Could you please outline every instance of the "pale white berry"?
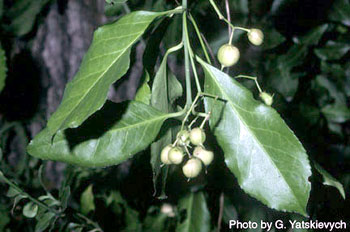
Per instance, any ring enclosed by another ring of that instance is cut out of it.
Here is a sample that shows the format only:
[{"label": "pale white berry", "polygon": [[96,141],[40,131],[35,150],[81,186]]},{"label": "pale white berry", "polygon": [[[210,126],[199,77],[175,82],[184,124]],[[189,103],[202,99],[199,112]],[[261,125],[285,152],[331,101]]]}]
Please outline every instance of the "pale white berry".
[{"label": "pale white berry", "polygon": [[182,149],[178,147],[173,147],[175,148],[171,148],[168,154],[169,161],[174,164],[179,164],[181,163],[183,159],[184,153]]},{"label": "pale white berry", "polygon": [[202,161],[204,165],[208,166],[213,160],[214,158],[214,153],[211,151],[209,151],[200,146],[198,146],[194,149],[193,154],[193,155]]},{"label": "pale white berry", "polygon": [[250,30],[247,35],[248,35],[248,38],[250,42],[254,45],[258,46],[262,44],[264,39],[264,35],[262,31],[259,29],[250,29]]},{"label": "pale white berry", "polygon": [[196,158],[190,158],[183,167],[182,169],[184,174],[187,178],[193,178],[197,176],[201,172],[202,168],[202,164],[200,160]]},{"label": "pale white berry", "polygon": [[240,53],[238,48],[230,44],[226,44],[222,46],[221,46],[218,52],[218,59],[220,63],[223,67],[229,67],[233,65],[238,61],[240,57]]},{"label": "pale white berry", "polygon": [[199,145],[203,144],[206,138],[206,136],[203,130],[204,129],[199,128],[195,128],[190,131],[190,139],[191,143],[195,145]]},{"label": "pale white berry", "polygon": [[268,93],[264,92],[261,92],[259,96],[260,96],[260,98],[264,101],[266,105],[271,106],[273,102],[273,96]]},{"label": "pale white berry", "polygon": [[170,161],[168,156],[170,149],[171,151],[172,145],[170,144],[166,146],[162,149],[161,154],[161,162],[165,164],[171,164],[171,161]]},{"label": "pale white berry", "polygon": [[161,207],[161,213],[162,213],[168,216],[169,217],[173,217],[175,216],[174,207],[171,205],[167,203],[164,203]]},{"label": "pale white berry", "polygon": [[179,145],[183,146],[187,146],[189,143],[190,142],[189,137],[189,132],[186,130],[181,130],[183,131],[179,131],[177,135]]}]

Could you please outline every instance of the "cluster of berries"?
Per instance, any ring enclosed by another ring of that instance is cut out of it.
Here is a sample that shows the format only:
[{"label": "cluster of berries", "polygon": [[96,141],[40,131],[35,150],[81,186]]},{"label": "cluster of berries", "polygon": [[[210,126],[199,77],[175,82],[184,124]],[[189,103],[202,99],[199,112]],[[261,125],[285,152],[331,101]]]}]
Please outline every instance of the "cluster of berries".
[{"label": "cluster of berries", "polygon": [[[234,46],[230,43],[222,46],[220,48],[218,52],[218,59],[222,66],[225,67],[229,67],[235,64],[236,64],[240,57],[240,52],[238,48]],[[247,37],[248,35],[248,39],[253,45],[257,46],[260,46],[263,42],[264,36],[263,32],[259,29],[245,29],[248,30]]]},{"label": "cluster of berries", "polygon": [[[240,57],[240,52],[238,48],[234,46],[230,43],[221,46],[218,52],[218,59],[223,68],[232,66],[237,63]],[[259,29],[246,29],[242,28],[247,31],[248,40],[254,45],[256,46],[260,46],[263,42],[264,38],[264,36],[263,32]],[[267,93],[260,90],[260,87],[258,87],[260,92],[259,96],[265,103],[267,105],[271,106],[273,102],[273,95]]]},{"label": "cluster of berries", "polygon": [[[167,165],[171,164],[175,164],[177,165],[182,163],[186,152],[190,158],[186,162],[182,168],[184,175],[188,178],[193,178],[199,175],[202,169],[202,164],[207,166],[213,161],[214,155],[212,151],[209,151],[204,148],[203,144],[206,138],[206,136],[202,128],[197,127],[192,129],[191,131],[185,130],[180,131],[177,135],[176,141],[172,144],[170,144],[163,148],[161,155],[161,159],[162,163]],[[194,145],[193,154],[190,154],[188,148],[191,148],[190,143]]]}]

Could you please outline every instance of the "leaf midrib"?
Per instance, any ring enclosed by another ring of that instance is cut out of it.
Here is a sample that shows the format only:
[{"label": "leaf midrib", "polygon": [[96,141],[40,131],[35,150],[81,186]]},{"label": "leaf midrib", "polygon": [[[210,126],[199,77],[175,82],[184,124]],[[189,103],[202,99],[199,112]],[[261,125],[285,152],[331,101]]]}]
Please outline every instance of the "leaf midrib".
[{"label": "leaf midrib", "polygon": [[[105,71],[100,74],[96,79],[97,79],[92,85],[90,88],[88,88],[86,92],[74,106],[70,112],[64,117],[67,118],[63,121],[55,132],[55,133],[62,128],[62,124],[63,126],[67,121],[70,116],[81,103],[85,97],[89,94],[92,88],[94,88],[99,81],[102,80],[105,73],[109,71],[111,67],[115,64],[122,55],[124,55],[125,51],[131,47],[139,38],[140,34],[142,34],[143,29],[141,32],[140,30],[139,36],[136,36],[136,38],[126,46],[124,50],[121,50],[121,51],[120,55],[116,57],[112,63],[105,69]],[[150,20],[151,21],[154,19]]]},{"label": "leaf midrib", "polygon": [[[255,134],[245,122],[246,121],[242,120],[241,116],[236,109],[235,106],[231,101],[229,97],[226,92],[222,89],[217,81],[214,77],[214,74],[209,69],[206,64],[204,64],[207,71],[211,74],[211,78],[216,84],[219,89],[223,94],[224,95],[226,100],[229,102],[236,114],[240,120],[244,125],[250,132],[253,135],[254,139],[264,152],[265,154],[269,154],[268,153],[265,148],[260,142],[257,138]],[[295,194],[295,193],[289,184],[288,181],[286,181],[285,177],[277,167],[272,158],[268,155],[266,155],[270,161],[275,167],[283,178],[288,187],[293,194],[293,196],[298,203],[302,210],[303,212],[304,210],[301,204]]]},{"label": "leaf midrib", "polygon": [[[143,124],[149,124],[154,121],[158,121],[162,120],[162,118],[166,119],[171,117],[171,114],[166,114],[159,116],[159,117],[148,120],[145,120],[138,123],[129,125],[124,127],[120,127],[113,129],[110,130],[105,133],[108,134],[114,133],[118,131],[121,131],[129,129],[135,127],[137,127]],[[61,141],[55,141],[58,143],[63,142],[66,140],[63,138],[62,137]],[[45,146],[45,144],[40,145],[43,146]],[[99,137],[102,138],[102,137],[103,136]],[[99,140],[101,139],[96,139]],[[39,145],[38,147],[40,147]]]},{"label": "leaf midrib", "polygon": [[66,123],[67,120],[74,111],[76,110],[77,106],[79,106],[85,97],[90,93],[91,89],[95,87],[98,82],[103,79],[103,77],[117,61],[125,52],[137,39],[135,39],[126,49],[122,50],[122,51],[119,56],[115,59],[107,69],[98,76],[97,81],[95,81],[91,87],[87,89],[86,93],[84,94],[83,95],[77,103],[78,104],[75,104],[71,111],[67,114],[65,118],[66,118],[60,125],[58,130],[61,129],[62,125]]}]

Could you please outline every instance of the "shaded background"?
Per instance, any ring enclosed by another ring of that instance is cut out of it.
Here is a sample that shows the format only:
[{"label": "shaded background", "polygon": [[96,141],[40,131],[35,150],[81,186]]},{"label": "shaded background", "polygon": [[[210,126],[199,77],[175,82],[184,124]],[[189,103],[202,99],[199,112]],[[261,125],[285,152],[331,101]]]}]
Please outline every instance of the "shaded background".
[{"label": "shaded background", "polygon": [[[48,118],[60,103],[66,83],[73,78],[92,39],[93,32],[98,26],[114,21],[131,10],[141,9],[159,11],[176,7],[176,1],[130,1],[126,4],[111,4],[101,0],[61,0],[19,1],[3,0],[1,11],[1,44],[6,54],[8,71],[5,86],[0,95],[0,145],[3,153],[0,165],[2,171],[36,197],[44,192],[37,177],[40,164],[45,164],[44,183],[54,194],[71,174],[72,197],[69,204],[72,209],[79,209],[81,193],[92,183],[96,210],[89,215],[107,231],[130,230],[130,221],[123,219],[128,212],[134,216],[133,223],[143,224],[149,215],[164,203],[153,196],[152,174],[147,151],[118,166],[105,169],[90,170],[71,167],[61,163],[38,160],[28,156],[25,150],[28,141],[44,127]],[[350,5],[348,0],[329,1],[325,0],[230,0],[231,22],[238,26],[261,28],[265,34],[265,44],[261,47],[251,47],[243,33],[237,32],[234,39],[236,46],[240,48],[242,57],[239,64],[229,70],[232,76],[242,73],[258,77],[263,89],[275,94],[274,106],[303,143],[311,159],[319,163],[344,185],[345,191],[349,193],[350,175],[350,122],[349,102],[350,98],[350,30]],[[168,202],[175,205],[180,197],[191,189],[205,189],[214,228],[218,217],[220,196],[224,196],[224,212],[223,223],[230,219],[238,218],[242,220],[272,220],[278,218],[302,218],[298,215],[281,213],[269,209],[243,193],[232,175],[225,166],[222,156],[218,155],[215,163],[209,167],[208,174],[188,184],[177,169],[172,170],[167,183]],[[126,76],[111,87],[108,98],[116,102],[133,98],[145,67],[153,77],[161,58],[154,55],[161,54],[181,40],[181,16],[172,19],[152,25],[142,40],[134,46],[131,57],[132,65]],[[344,201],[335,188],[324,186],[320,175],[313,169],[311,198],[307,209],[312,219],[331,221],[349,218],[349,201]],[[218,20],[207,0],[190,1],[190,9],[197,21],[201,31],[210,45],[214,56],[220,46],[228,41],[227,25]],[[20,212],[23,205],[19,203],[11,216],[10,210],[14,202],[4,194],[0,194],[0,216],[8,219],[2,226],[0,218],[0,232],[5,227],[11,231],[30,231],[36,221],[23,218]],[[119,212],[104,203],[106,195],[112,190],[119,191],[127,203],[121,204],[125,211]],[[182,54],[170,57],[168,64],[171,70],[179,79],[183,80],[183,65]],[[169,232],[174,229],[175,218],[170,218],[166,223]],[[258,96],[256,90],[251,81],[242,82]],[[149,67],[142,61],[143,57],[157,64]],[[192,45],[201,53],[198,41],[194,40]],[[0,193],[6,193],[7,187],[0,184]],[[220,0],[220,7],[225,13],[225,2]],[[217,148],[214,138],[210,138],[211,146]],[[228,226],[222,225],[223,232]],[[61,226],[68,222],[61,221]]]}]

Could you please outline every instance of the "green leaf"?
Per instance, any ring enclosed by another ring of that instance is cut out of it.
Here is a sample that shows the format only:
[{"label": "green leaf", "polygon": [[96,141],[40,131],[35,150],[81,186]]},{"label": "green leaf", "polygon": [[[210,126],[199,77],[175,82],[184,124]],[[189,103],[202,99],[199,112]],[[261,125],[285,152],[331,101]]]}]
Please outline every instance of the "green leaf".
[{"label": "green leaf", "polygon": [[178,223],[176,228],[176,232],[210,232],[210,214],[207,207],[206,200],[203,193],[199,192],[200,193],[191,193],[185,196],[184,198],[180,199],[179,204],[178,203],[180,214],[182,210],[186,212],[184,221]]},{"label": "green leaf", "polygon": [[[309,222],[309,219],[306,219],[306,218],[296,214],[292,214],[291,213],[290,218],[292,221],[296,221],[300,223],[304,223]],[[295,226],[295,228],[293,228],[293,232],[310,232],[310,230],[302,227],[303,226]]]},{"label": "green leaf", "polygon": [[71,193],[70,190],[70,186],[65,186],[61,188],[59,193],[59,197],[61,204],[62,208],[65,209],[67,208],[69,198]]},{"label": "green leaf", "polygon": [[293,73],[289,70],[282,66],[276,70],[278,72],[274,72],[270,75],[273,75],[271,79],[271,84],[278,92],[282,94],[284,98],[288,101],[290,101],[293,99],[296,92],[298,88],[299,82],[299,78],[305,74],[301,73]]},{"label": "green leaf", "polygon": [[[173,104],[175,101],[183,95],[183,89],[181,84],[178,80],[174,74],[169,72],[168,75],[168,95],[170,104]],[[172,112],[173,110],[174,107],[171,105],[170,106]]]},{"label": "green leaf", "polygon": [[30,202],[26,204],[23,209],[23,215],[28,218],[33,218],[37,215],[38,211],[38,205],[34,204],[36,203]]},{"label": "green leaf", "polygon": [[9,213],[5,205],[4,204],[0,204],[0,231],[6,231],[5,228],[6,226],[10,221]]},{"label": "green leaf", "polygon": [[328,28],[328,24],[322,24],[324,25],[317,26],[317,27],[313,29],[305,35],[303,36],[299,39],[301,44],[305,45],[309,45],[307,46],[313,45],[317,45],[322,37],[324,33]]},{"label": "green leaf", "polygon": [[27,197],[28,196],[21,195],[17,195],[14,199],[11,211],[12,215],[13,214],[15,209],[17,205],[22,199],[26,199]]},{"label": "green leaf", "polygon": [[129,0],[106,0],[106,3],[111,4],[118,4],[127,2]]},{"label": "green leaf", "polygon": [[267,69],[269,73],[271,84],[275,89],[285,97],[287,101],[291,101],[293,99],[298,87],[299,82],[299,78],[305,74],[301,73],[293,73],[292,69],[297,66],[300,65],[307,54],[307,47],[299,44],[294,44],[288,51],[285,55],[278,57],[274,59],[267,65]]},{"label": "green leaf", "polygon": [[7,72],[6,57],[5,52],[2,48],[0,44],[0,94],[1,92],[5,86],[5,85],[6,76]]},{"label": "green leaf", "polygon": [[94,196],[93,194],[92,187],[94,186],[90,185],[84,190],[80,198],[80,210],[83,214],[87,215],[90,212],[95,210]]},{"label": "green leaf", "polygon": [[284,36],[279,33],[279,32],[274,29],[270,27],[268,28],[266,28],[263,30],[265,35],[264,41],[262,45],[262,48],[265,49],[271,49],[276,47],[282,43],[286,40]]},{"label": "green leaf", "polygon": [[105,6],[104,10],[107,17],[111,17],[121,15],[123,12],[124,7],[123,4],[110,4],[106,3]]},{"label": "green leaf", "polygon": [[331,104],[324,106],[321,110],[321,111],[327,119],[330,122],[339,123],[343,123],[350,119],[350,111],[348,107],[346,105],[342,104]]},{"label": "green leaf", "polygon": [[330,41],[324,46],[326,47],[319,48],[314,50],[315,54],[322,60],[337,60],[343,57],[350,49],[350,45],[346,43]]},{"label": "green leaf", "polygon": [[131,231],[141,231],[142,226],[139,220],[139,213],[135,210],[130,207],[126,201],[121,195],[120,192],[112,191],[106,200],[106,204],[112,206],[112,209],[114,213],[118,215],[122,213],[123,212],[125,212],[125,222],[126,226],[127,227],[120,231],[126,231],[124,232]]},{"label": "green leaf", "polygon": [[236,220],[238,219],[238,215],[236,207],[234,205],[228,197],[225,197],[224,199],[223,216],[223,221],[227,223],[230,220]]},{"label": "green leaf", "polygon": [[167,48],[167,44],[165,44],[165,40],[164,35],[165,37],[168,33],[170,22],[174,22],[174,20],[178,20],[178,17],[174,17],[173,19],[164,18],[162,21],[155,25],[155,27],[148,37],[148,38],[145,49],[143,53],[143,66],[145,70],[149,73],[150,77],[154,77],[155,75],[156,70],[154,69],[158,68],[157,63],[160,53],[161,55],[160,47],[161,45]]},{"label": "green leaf", "polygon": [[47,212],[41,217],[36,219],[38,220],[38,221],[35,227],[35,232],[42,232],[46,230],[50,225],[50,224],[54,222],[55,216],[55,214],[51,212]]},{"label": "green leaf", "polygon": [[324,181],[323,184],[325,185],[332,186],[338,189],[339,192],[344,199],[346,198],[344,188],[342,184],[332,176],[318,164],[316,163],[314,163],[316,169],[322,176]]},{"label": "green leaf", "polygon": [[[157,109],[163,112],[173,112],[172,104],[176,99],[182,95],[182,86],[173,74],[167,74],[167,58],[170,53],[166,53],[153,81],[152,90],[151,105]],[[170,128],[165,128],[165,133],[158,141],[154,142],[151,146],[151,160],[150,160],[153,172],[153,178],[154,190],[156,194],[156,187],[158,178],[161,172],[161,164],[160,155],[161,151],[164,147],[172,142],[172,132]],[[165,170],[168,167],[164,167]],[[162,174],[166,175],[166,172]]]},{"label": "green leaf", "polygon": [[226,165],[237,178],[239,184],[244,191],[270,207],[278,210],[296,212],[306,215],[306,207],[308,200],[311,186],[308,179],[311,174],[310,167],[306,152],[297,138],[274,109],[254,99],[250,91],[226,74],[199,59],[205,73],[205,92],[225,100],[215,100],[207,97],[205,103],[207,111],[211,110],[210,126],[224,152]]},{"label": "green leaf", "polygon": [[51,207],[55,206],[59,206],[60,204],[60,202],[53,197],[50,193],[47,193],[47,195],[43,195],[38,198],[38,199],[46,204],[46,205]]},{"label": "green leaf", "polygon": [[20,194],[20,192],[16,189],[12,187],[9,187],[8,191],[6,195],[8,197],[14,197]]},{"label": "green leaf", "polygon": [[123,231],[127,232],[132,231],[142,231],[142,225],[139,219],[139,215],[138,211],[135,210],[131,208],[127,205],[124,205],[125,209],[126,209],[125,218],[126,227]]},{"label": "green leaf", "polygon": [[303,60],[306,56],[308,52],[307,47],[303,45],[296,44],[292,46],[285,55],[279,57],[279,62],[286,68],[290,69],[299,65],[303,63]]},{"label": "green leaf", "polygon": [[169,108],[170,106],[169,101],[168,90],[170,87],[168,86],[167,67],[167,60],[168,54],[165,54],[165,55],[159,68],[154,79],[152,87],[152,92],[151,105],[157,109],[163,112],[169,112]]},{"label": "green leaf", "polygon": [[153,211],[152,213],[152,207],[148,212],[143,224],[143,231],[148,232],[162,231],[166,231],[165,227],[165,223],[168,217],[168,215],[164,213],[160,212],[159,211],[156,215]]},{"label": "green leaf", "polygon": [[347,0],[335,0],[335,1],[332,6],[332,8],[329,15],[329,19],[338,22],[340,22],[347,26],[350,26],[350,8],[349,1]]},{"label": "green leaf", "polygon": [[312,125],[316,124],[318,121],[320,117],[320,110],[319,108],[312,105],[301,103],[299,106],[300,111],[303,117]]},{"label": "green leaf", "polygon": [[272,15],[276,15],[286,8],[290,4],[292,4],[296,2],[296,0],[274,0],[271,7],[271,11],[270,9]]},{"label": "green leaf", "polygon": [[135,101],[143,102],[145,104],[149,105],[151,100],[151,91],[150,87],[148,83],[149,83],[150,79],[149,75],[147,71],[145,71],[145,75],[144,76],[143,81],[135,96]]},{"label": "green leaf", "polygon": [[106,100],[110,85],[122,77],[127,71],[129,67],[130,58],[129,58],[131,46],[139,39],[152,21],[157,17],[166,14],[166,12],[156,13],[141,11],[130,13],[114,23],[103,26],[95,31],[93,41],[83,60],[79,70],[72,81],[66,87],[61,105],[49,120],[47,126],[50,134],[54,135],[58,130],[62,130],[68,128],[75,128],[82,124],[82,122],[102,107]]},{"label": "green leaf", "polygon": [[35,1],[27,0],[17,0],[13,6],[12,6],[8,12],[5,12],[10,19],[11,17],[11,23],[7,29],[17,36],[22,36],[30,32],[32,29],[35,23],[37,15],[40,13],[43,8],[50,0],[39,0]]},{"label": "green leaf", "polygon": [[66,232],[74,231],[75,232],[82,232],[84,228],[85,225],[74,223],[73,224],[72,222],[68,224]]},{"label": "green leaf", "polygon": [[330,130],[330,132],[339,136],[341,137],[345,136],[343,134],[342,127],[339,123],[335,123],[328,121],[327,125],[329,130]]},{"label": "green leaf", "polygon": [[[256,222],[267,221],[266,218],[267,220],[266,210],[261,207],[255,206],[251,206],[253,207],[249,207],[248,212],[247,211],[243,217],[244,218],[243,220],[247,222]],[[249,228],[245,231],[248,232],[257,232],[266,231],[259,227],[255,229],[253,228]]]},{"label": "green leaf", "polygon": [[340,80],[344,78],[345,76],[346,68],[339,64],[335,63],[330,63],[325,61],[321,61],[321,73],[323,74],[327,74],[335,78],[336,79],[340,79]]},{"label": "green leaf", "polygon": [[341,89],[337,86],[331,81],[326,77],[322,75],[318,75],[316,78],[316,84],[319,86],[324,88],[335,101],[336,104],[345,105],[346,103],[346,99],[345,94],[338,90]]},{"label": "green leaf", "polygon": [[166,114],[157,110],[152,107],[139,102],[134,101],[116,104],[109,102],[99,111],[91,117],[81,127],[74,129],[69,129],[65,131],[59,131],[52,141],[50,134],[46,129],[39,133],[30,143],[27,149],[29,154],[39,158],[60,161],[80,166],[93,167],[101,167],[119,164],[146,148],[155,138],[158,133],[161,126],[167,118],[178,116],[177,114]]},{"label": "green leaf", "polygon": [[236,12],[240,14],[248,15],[249,11],[249,4],[248,0],[236,0],[238,1],[233,1],[231,6],[234,10],[235,14]]}]

